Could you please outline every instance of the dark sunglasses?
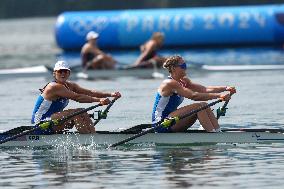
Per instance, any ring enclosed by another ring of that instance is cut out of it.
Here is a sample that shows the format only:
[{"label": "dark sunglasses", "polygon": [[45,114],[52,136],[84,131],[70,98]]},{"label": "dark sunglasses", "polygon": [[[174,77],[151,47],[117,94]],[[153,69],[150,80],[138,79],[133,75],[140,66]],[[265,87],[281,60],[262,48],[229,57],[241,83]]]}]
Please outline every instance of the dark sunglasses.
[{"label": "dark sunglasses", "polygon": [[59,73],[61,74],[64,73],[69,73],[70,71],[66,69],[62,69],[60,70],[55,71]]},{"label": "dark sunglasses", "polygon": [[182,69],[186,70],[187,68],[187,67],[186,63],[182,63],[184,64],[179,64],[178,67],[180,67]]}]

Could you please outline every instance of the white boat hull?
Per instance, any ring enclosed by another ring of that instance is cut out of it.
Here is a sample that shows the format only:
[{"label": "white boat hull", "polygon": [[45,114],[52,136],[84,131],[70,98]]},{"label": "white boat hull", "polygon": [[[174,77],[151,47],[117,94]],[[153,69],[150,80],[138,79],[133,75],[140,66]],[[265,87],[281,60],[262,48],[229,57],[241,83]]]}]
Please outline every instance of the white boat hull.
[{"label": "white boat hull", "polygon": [[278,70],[284,70],[284,65],[203,65],[202,64],[201,69],[208,71],[261,71]]},{"label": "white boat hull", "polygon": [[[74,79],[88,79],[92,80],[97,79],[110,79],[120,77],[125,77],[146,78],[164,78],[167,73],[165,69],[128,69],[130,70],[125,69],[117,70],[118,69],[110,70],[88,70],[83,72],[82,69],[76,69],[72,71],[71,78]],[[10,69],[6,69],[0,70],[0,78],[19,77],[40,77],[38,76],[52,77],[52,72],[53,72],[52,68],[51,68],[44,66],[35,66],[33,67],[20,68]]]},{"label": "white boat hull", "polygon": [[[229,132],[215,133],[200,132],[186,133],[150,133],[140,137],[128,142],[132,144],[143,143],[153,143],[163,145],[188,145],[192,144],[213,143],[284,143],[284,134],[281,132],[277,133],[273,132],[253,131],[249,132],[235,131],[227,131]],[[110,132],[106,134],[99,133],[93,134],[65,134],[43,135],[26,135],[0,145],[1,146],[60,146],[93,145],[106,145],[113,144],[120,141],[134,135],[132,134],[119,134]]]},{"label": "white boat hull", "polygon": [[[81,68],[74,68],[71,75],[71,79],[88,79],[92,80],[97,79],[110,79],[120,77],[124,77],[147,78],[165,78],[169,73],[164,69],[155,69],[151,68],[147,69],[125,69],[103,70],[88,70],[83,72]],[[280,70],[284,70],[284,65],[204,65],[190,64],[188,70],[203,71],[211,72],[222,71],[259,71]],[[21,68],[11,69],[6,69],[0,70],[0,78],[3,77],[7,78],[8,77],[36,77],[41,76],[52,77],[53,68],[46,66],[36,66],[32,67]]]}]

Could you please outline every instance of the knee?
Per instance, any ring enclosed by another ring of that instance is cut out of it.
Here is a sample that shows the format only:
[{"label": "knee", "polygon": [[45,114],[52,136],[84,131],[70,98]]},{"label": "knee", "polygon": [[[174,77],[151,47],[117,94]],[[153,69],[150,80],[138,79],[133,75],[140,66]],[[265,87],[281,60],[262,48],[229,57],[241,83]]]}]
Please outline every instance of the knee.
[{"label": "knee", "polygon": [[98,60],[96,61],[101,61],[107,58],[106,57],[106,56],[102,54],[98,54],[100,55],[97,55],[96,59]]},{"label": "knee", "polygon": [[59,119],[63,117],[62,113],[58,112],[53,114],[52,114],[50,118],[53,120],[55,119]]},{"label": "knee", "polygon": [[207,106],[209,104],[206,102],[200,102],[199,105],[200,107]]}]

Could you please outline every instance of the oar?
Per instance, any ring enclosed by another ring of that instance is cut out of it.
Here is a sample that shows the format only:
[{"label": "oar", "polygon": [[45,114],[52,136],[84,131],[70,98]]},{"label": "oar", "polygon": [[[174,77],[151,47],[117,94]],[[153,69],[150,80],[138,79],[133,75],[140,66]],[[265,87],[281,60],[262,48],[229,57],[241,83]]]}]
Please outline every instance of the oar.
[{"label": "oar", "polygon": [[[225,116],[226,112],[227,108],[228,110],[227,106],[230,100],[230,99],[226,101],[222,107],[217,109],[217,117],[215,118],[219,119],[221,116]],[[230,96],[234,95],[232,94],[235,94],[230,92]]]},{"label": "oar", "polygon": [[222,107],[217,109],[217,118],[218,120],[221,116],[225,116],[227,108],[227,106],[229,102],[229,101],[230,100],[226,101]]},{"label": "oar", "polygon": [[107,115],[107,114],[109,111],[109,110],[114,103],[117,99],[118,98],[114,98],[103,111],[99,112],[99,116],[97,120],[94,122],[93,126],[94,126],[102,119],[106,119]]},{"label": "oar", "polygon": [[98,107],[101,106],[102,106],[102,104],[98,104],[93,106],[92,106],[88,108],[83,109],[79,111],[75,112],[60,119],[57,119],[48,121],[35,125],[33,129],[29,130],[27,130],[18,134],[14,135],[10,137],[8,137],[0,141],[0,144],[2,144],[9,141],[13,140],[17,138],[28,134],[40,129],[44,129],[45,130],[49,128],[63,123],[71,118],[72,118],[76,116],[81,114]]},{"label": "oar", "polygon": [[220,99],[203,106],[199,107],[199,108],[188,113],[184,115],[175,117],[168,118],[164,120],[162,120],[155,124],[159,125],[157,126],[152,128],[145,131],[143,131],[137,134],[123,140],[113,144],[109,145],[109,147],[107,148],[115,147],[119,145],[123,144],[137,138],[146,134],[149,133],[153,132],[153,131],[162,127],[168,127],[174,124],[180,120],[193,115],[216,104],[223,101]]}]

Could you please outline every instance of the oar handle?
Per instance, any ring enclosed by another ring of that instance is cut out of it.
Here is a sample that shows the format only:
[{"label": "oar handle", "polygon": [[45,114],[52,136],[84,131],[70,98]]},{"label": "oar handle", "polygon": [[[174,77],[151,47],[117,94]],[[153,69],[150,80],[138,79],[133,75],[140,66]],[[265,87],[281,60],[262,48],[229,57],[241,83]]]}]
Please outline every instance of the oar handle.
[{"label": "oar handle", "polygon": [[[103,114],[103,115],[108,113],[109,110],[114,103],[118,98],[114,98],[108,105],[105,109],[106,110],[103,110],[101,114]],[[93,124],[94,127],[102,118],[103,117],[99,117]],[[105,115],[104,117],[106,117]]]},{"label": "oar handle", "polygon": [[104,112],[108,112],[111,107],[118,98],[114,98],[106,108],[104,111]]},{"label": "oar handle", "polygon": [[[219,114],[217,109],[217,119],[219,119],[223,114],[224,116],[226,112],[226,108],[230,100],[229,100],[225,101],[225,102],[221,108]],[[232,94],[229,95],[232,96]]]},{"label": "oar handle", "polygon": [[191,116],[197,113],[202,110],[206,109],[222,101],[223,100],[219,99],[206,105],[202,106],[197,109],[190,112],[182,116],[169,118],[166,119],[158,122],[159,123],[156,123],[158,126],[152,128],[145,131],[143,131],[130,137],[116,143],[109,145],[108,148],[115,147],[119,145],[123,144],[137,138],[146,134],[152,132],[158,128],[163,127],[168,127],[175,122],[176,122],[189,116]]}]

